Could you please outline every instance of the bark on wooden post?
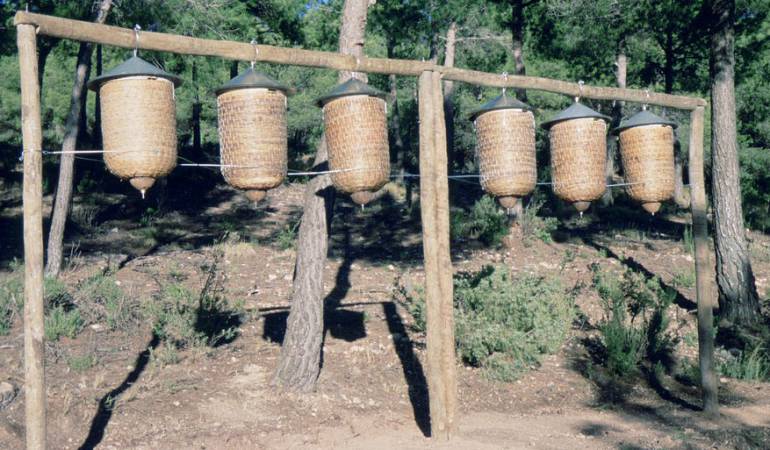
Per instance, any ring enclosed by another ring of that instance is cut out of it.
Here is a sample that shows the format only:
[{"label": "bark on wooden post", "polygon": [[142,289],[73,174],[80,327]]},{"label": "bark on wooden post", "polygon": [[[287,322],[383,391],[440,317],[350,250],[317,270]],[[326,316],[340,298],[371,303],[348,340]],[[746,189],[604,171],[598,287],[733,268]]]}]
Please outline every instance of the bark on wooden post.
[{"label": "bark on wooden post", "polygon": [[446,133],[444,120],[441,76],[439,72],[425,71],[419,77],[420,189],[420,198],[425,274],[425,291],[427,311],[427,376],[430,404],[431,436],[447,441],[455,430],[455,415],[457,407],[457,395],[453,305],[453,274],[450,253],[449,230],[449,212]]},{"label": "bark on wooden post", "polygon": [[718,416],[718,386],[714,366],[714,351],[713,310],[715,303],[711,287],[711,281],[712,275],[709,254],[706,209],[707,204],[705,190],[703,159],[704,107],[698,107],[691,112],[690,146],[689,151],[689,175],[691,195],[692,227],[695,252],[696,287],[697,301],[699,356],[699,363],[704,412],[710,416]]},{"label": "bark on wooden post", "polygon": [[35,25],[19,25],[17,29],[17,42],[19,55],[21,94],[21,109],[23,144],[23,201],[25,278],[24,291],[24,333],[26,448],[34,450],[46,448],[46,407],[44,363],[43,249],[42,204],[42,139],[36,34]]}]

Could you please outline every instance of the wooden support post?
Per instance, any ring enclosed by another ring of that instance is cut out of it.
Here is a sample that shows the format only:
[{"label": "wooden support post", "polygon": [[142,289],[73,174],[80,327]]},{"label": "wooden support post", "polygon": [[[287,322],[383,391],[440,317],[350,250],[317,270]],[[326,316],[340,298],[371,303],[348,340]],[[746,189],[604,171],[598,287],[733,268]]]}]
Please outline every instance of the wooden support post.
[{"label": "wooden support post", "polygon": [[26,448],[30,450],[44,449],[46,445],[46,396],[44,366],[45,353],[44,342],[43,265],[42,188],[42,138],[35,25],[18,25],[17,30],[17,42],[19,54],[21,93],[21,112],[23,143],[23,201],[25,278],[24,291],[24,344],[25,380]]},{"label": "wooden support post", "polygon": [[705,187],[703,161],[704,107],[698,107],[691,112],[689,158],[689,178],[691,194],[692,227],[695,252],[696,289],[697,301],[699,363],[704,412],[709,416],[718,416],[718,385],[714,365],[714,346],[713,309],[716,304],[711,288],[712,268],[710,264],[706,210],[707,206]]},{"label": "wooden support post", "polygon": [[431,436],[447,441],[455,430],[455,415],[457,407],[457,394],[453,307],[453,272],[450,253],[448,184],[446,134],[440,72],[426,71],[419,76],[419,83],[420,197],[425,275],[427,320],[427,377],[430,402]]}]

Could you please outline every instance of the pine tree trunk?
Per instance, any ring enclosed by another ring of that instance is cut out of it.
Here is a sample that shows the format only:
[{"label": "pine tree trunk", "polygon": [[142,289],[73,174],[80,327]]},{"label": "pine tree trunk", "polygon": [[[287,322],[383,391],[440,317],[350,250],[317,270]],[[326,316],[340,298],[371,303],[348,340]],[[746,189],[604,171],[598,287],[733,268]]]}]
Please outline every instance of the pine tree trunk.
[{"label": "pine tree trunk", "polygon": [[[45,272],[49,276],[57,277],[62,267],[63,257],[63,240],[67,217],[69,213],[72,196],[75,154],[69,153],[61,155],[56,195],[52,215],[47,248],[47,263]],[[85,87],[91,67],[92,44],[83,41],[80,45],[77,60],[75,79],[72,90],[70,108],[66,121],[65,134],[62,145],[62,151],[69,152],[76,150],[77,140],[79,130],[81,113],[84,103],[81,98],[85,95]],[[112,0],[102,0],[95,19],[95,23],[104,23],[112,4]]]},{"label": "pine tree trunk", "polygon": [[[454,82],[450,80],[443,81],[443,104],[445,117],[447,141],[448,163],[448,172],[452,174],[452,166],[453,162],[457,162],[457,155],[455,155],[454,140],[454,105],[452,97],[454,92]],[[445,49],[444,66],[449,67],[454,67],[457,32],[457,23],[452,21],[447,32]],[[462,171],[462,166],[457,167]]]},{"label": "pine tree trunk", "polygon": [[[316,177],[307,184],[304,202],[304,211],[299,229],[291,306],[280,357],[273,379],[273,383],[286,389],[306,392],[314,390],[319,373],[324,329],[323,318],[323,272],[328,250],[328,237],[334,201],[334,192],[329,174]],[[362,58],[367,16],[368,0],[345,0],[343,10],[339,41],[340,52]],[[323,137],[314,164],[315,170],[324,170],[327,166],[327,148]],[[339,73],[339,81],[343,82],[352,77],[367,81],[366,74],[343,71]]]},{"label": "pine tree trunk", "polygon": [[720,318],[736,325],[748,325],[758,321],[759,306],[754,277],[750,261],[743,220],[737,140],[734,81],[734,33],[735,5],[734,0],[713,0],[710,4],[711,8],[713,31],[711,38],[712,160],[712,174],[717,282],[719,290]]},{"label": "pine tree trunk", "polygon": [[[526,70],[523,53],[525,29],[525,20],[524,13],[525,5],[524,0],[511,0],[512,12],[510,26],[512,37],[512,50],[514,61],[514,75],[526,75]],[[526,90],[517,88],[516,93],[517,98],[523,102],[527,102],[527,97]]]},{"label": "pine tree trunk", "polygon": [[192,76],[193,88],[195,91],[194,100],[192,106],[191,116],[192,130],[192,141],[193,153],[195,157],[199,157],[201,152],[201,113],[202,107],[198,92],[198,82],[197,65],[194,59],[193,61],[192,66]]},{"label": "pine tree trunk", "polygon": [[[606,184],[612,184],[617,171],[617,167],[616,162],[618,150],[618,137],[613,134],[607,134],[607,157],[605,171]],[[627,60],[625,38],[621,37],[618,43],[616,53],[616,83],[619,88],[626,88],[627,84],[627,70],[628,64]],[[620,101],[613,101],[611,129],[617,127],[622,119],[623,113],[624,102]],[[610,206],[614,204],[614,192],[612,188],[607,188],[601,199],[602,206]]]},{"label": "pine tree trunk", "polygon": [[[98,149],[103,148],[102,142],[101,125],[101,115],[100,96],[97,90],[95,98],[94,123],[92,135],[92,147]],[[102,44],[96,45],[96,77],[102,75],[103,69]]]},{"label": "pine tree trunk", "polygon": [[[391,103],[391,121],[390,128],[393,134],[393,151],[395,154],[395,167],[397,171],[397,177],[395,181],[400,184],[405,184],[406,160],[405,149],[401,134],[400,125],[399,108],[397,84],[397,78],[395,74],[389,74],[389,95]],[[390,38],[388,42],[387,53],[388,58],[394,58],[394,43]]]}]

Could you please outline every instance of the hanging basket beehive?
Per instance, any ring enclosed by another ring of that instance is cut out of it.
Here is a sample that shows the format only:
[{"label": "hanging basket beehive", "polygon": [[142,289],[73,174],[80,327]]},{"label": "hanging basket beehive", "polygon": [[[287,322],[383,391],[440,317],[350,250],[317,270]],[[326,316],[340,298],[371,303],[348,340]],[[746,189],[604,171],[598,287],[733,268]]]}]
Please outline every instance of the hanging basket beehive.
[{"label": "hanging basket beehive", "polygon": [[266,191],[280,185],[287,175],[287,139],[286,96],[288,88],[264,75],[249,68],[216,91],[217,98],[221,161],[223,178],[232,186],[245,191],[246,196],[254,202],[261,200],[266,195]]},{"label": "hanging basket beehive", "polygon": [[471,118],[474,122],[477,136],[477,156],[482,188],[488,193],[496,197],[501,206],[507,209],[513,208],[518,199],[534,191],[537,178],[534,116],[529,106],[504,93],[482,106],[471,114]]},{"label": "hanging basket beehive", "polygon": [[122,179],[129,179],[131,184],[144,195],[157,178],[165,176],[177,165],[177,144],[174,88],[181,84],[181,79],[160,69],[138,57],[134,56],[122,64],[91,81],[88,87],[100,93],[101,124],[104,147],[104,160],[109,171]]},{"label": "hanging basket beehive", "polygon": [[675,174],[674,159],[674,137],[673,130],[677,125],[673,122],[662,118],[644,109],[630,118],[623,120],[613,132],[619,134],[621,158],[625,175],[626,189],[629,195],[634,199],[642,203],[642,208],[654,215],[660,208],[662,202],[671,198],[674,193],[674,178]]},{"label": "hanging basket beehive", "polygon": [[553,188],[556,195],[574,206],[581,214],[589,207],[591,202],[601,197],[605,190],[606,140],[607,122],[611,119],[577,102],[541,125],[548,130],[551,152],[551,165]]},{"label": "hanging basket beehive", "polygon": [[353,201],[363,206],[371,199],[371,192],[376,191],[388,182],[390,173],[385,94],[356,79],[352,78],[334,88],[329,94],[318,99],[317,104],[323,108],[325,137],[328,150],[329,167],[333,184],[337,190],[350,194]]}]

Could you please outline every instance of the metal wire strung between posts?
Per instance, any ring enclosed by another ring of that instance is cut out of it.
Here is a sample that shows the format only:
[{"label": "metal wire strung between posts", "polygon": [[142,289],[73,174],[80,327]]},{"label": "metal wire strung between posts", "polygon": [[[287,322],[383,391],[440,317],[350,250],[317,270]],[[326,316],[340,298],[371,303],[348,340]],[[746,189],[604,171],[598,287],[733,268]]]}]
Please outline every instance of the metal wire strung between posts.
[{"label": "metal wire strung between posts", "polygon": [[19,162],[23,162],[25,153],[31,153],[36,152],[45,155],[82,154],[92,154],[115,153],[144,153],[157,154],[158,150],[153,151],[149,150],[80,150],[54,151],[50,150],[22,150],[18,159]]}]

